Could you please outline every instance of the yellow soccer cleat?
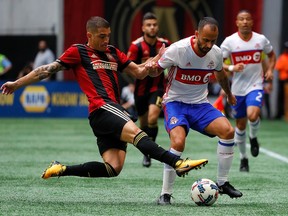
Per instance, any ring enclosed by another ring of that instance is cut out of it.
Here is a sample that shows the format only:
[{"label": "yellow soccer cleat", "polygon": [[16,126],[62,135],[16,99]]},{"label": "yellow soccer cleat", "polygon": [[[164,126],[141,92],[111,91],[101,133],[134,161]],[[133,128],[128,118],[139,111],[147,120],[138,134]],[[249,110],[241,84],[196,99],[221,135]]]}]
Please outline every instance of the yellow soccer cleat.
[{"label": "yellow soccer cleat", "polygon": [[184,160],[180,159],[180,160],[176,162],[175,171],[176,169],[176,174],[181,177],[181,176],[185,177],[183,176],[187,175],[190,170],[195,169],[201,169],[202,165],[203,167],[208,163],[208,159],[202,159],[196,160],[188,159],[188,158]]},{"label": "yellow soccer cleat", "polygon": [[44,179],[47,179],[51,177],[60,177],[62,173],[66,170],[66,166],[65,166],[61,164],[57,161],[53,161],[49,166],[43,173],[41,177]]}]

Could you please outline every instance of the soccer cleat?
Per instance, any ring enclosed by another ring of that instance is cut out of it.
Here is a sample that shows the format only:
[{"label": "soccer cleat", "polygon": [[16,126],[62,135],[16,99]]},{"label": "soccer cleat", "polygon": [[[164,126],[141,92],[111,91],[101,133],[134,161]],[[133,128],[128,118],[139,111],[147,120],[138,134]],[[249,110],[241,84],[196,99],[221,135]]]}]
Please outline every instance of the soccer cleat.
[{"label": "soccer cleat", "polygon": [[66,166],[65,166],[61,164],[57,161],[53,161],[49,166],[43,173],[41,177],[44,179],[47,179],[51,177],[60,177],[62,173],[66,170]]},{"label": "soccer cleat", "polygon": [[151,166],[151,158],[148,156],[144,155],[142,164],[143,166],[148,168],[149,167]]},{"label": "soccer cleat", "polygon": [[181,159],[177,161],[175,166],[176,174],[181,177],[181,176],[185,177],[183,176],[187,175],[190,170],[195,169],[201,169],[201,165],[202,166],[204,167],[208,162],[208,160],[206,159],[193,160],[186,158],[188,159],[183,160]]},{"label": "soccer cleat", "polygon": [[235,189],[228,181],[223,184],[224,185],[219,186],[217,182],[217,185],[219,189],[219,193],[222,194],[226,194],[232,198],[238,198],[242,196],[243,195],[240,191],[236,189]]},{"label": "soccer cleat", "polygon": [[249,172],[249,168],[248,159],[247,158],[243,158],[242,160],[241,158],[240,165],[240,171],[243,172]]},{"label": "soccer cleat", "polygon": [[171,199],[172,195],[168,194],[164,194],[162,195],[161,195],[157,201],[157,204],[160,205],[171,205]]},{"label": "soccer cleat", "polygon": [[252,156],[257,157],[259,153],[259,144],[257,140],[257,137],[253,138],[249,138],[250,140],[250,148]]}]

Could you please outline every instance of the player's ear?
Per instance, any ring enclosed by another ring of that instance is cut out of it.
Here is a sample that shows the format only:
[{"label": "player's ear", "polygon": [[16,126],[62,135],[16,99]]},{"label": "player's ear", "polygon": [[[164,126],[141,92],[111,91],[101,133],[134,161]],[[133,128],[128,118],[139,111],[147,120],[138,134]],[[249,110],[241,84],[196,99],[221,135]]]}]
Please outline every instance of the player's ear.
[{"label": "player's ear", "polygon": [[92,36],[92,33],[88,32],[87,31],[86,35],[89,40]]}]

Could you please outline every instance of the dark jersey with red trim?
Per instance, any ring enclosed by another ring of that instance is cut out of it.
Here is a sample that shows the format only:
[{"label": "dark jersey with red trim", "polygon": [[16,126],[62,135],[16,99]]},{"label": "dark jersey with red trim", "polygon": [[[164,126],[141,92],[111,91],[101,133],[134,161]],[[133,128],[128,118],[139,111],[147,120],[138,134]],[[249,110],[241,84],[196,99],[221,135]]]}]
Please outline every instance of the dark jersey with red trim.
[{"label": "dark jersey with red trim", "polygon": [[[152,46],[147,43],[145,41],[143,36],[142,36],[131,43],[127,55],[129,59],[133,61],[137,64],[140,64],[144,62],[151,57],[152,57],[156,56],[163,43],[164,43],[166,48],[167,47],[172,43],[169,40],[162,38],[157,37],[157,39],[156,43]],[[137,96],[143,96],[156,91],[159,90],[164,91],[165,85],[166,85],[165,76],[163,72],[162,74],[158,76],[153,78],[149,76],[148,76],[142,80],[140,80],[136,79],[135,84],[135,93],[133,93]]]},{"label": "dark jersey with red trim", "polygon": [[121,71],[131,62],[123,52],[112,46],[108,46],[106,52],[101,52],[93,49],[83,44],[74,44],[63,53],[57,60],[62,65],[67,69],[71,68],[73,71],[80,86],[80,87],[87,97],[89,102],[89,113],[90,113],[99,108],[105,104],[110,103],[120,103],[120,99],[119,76]]}]

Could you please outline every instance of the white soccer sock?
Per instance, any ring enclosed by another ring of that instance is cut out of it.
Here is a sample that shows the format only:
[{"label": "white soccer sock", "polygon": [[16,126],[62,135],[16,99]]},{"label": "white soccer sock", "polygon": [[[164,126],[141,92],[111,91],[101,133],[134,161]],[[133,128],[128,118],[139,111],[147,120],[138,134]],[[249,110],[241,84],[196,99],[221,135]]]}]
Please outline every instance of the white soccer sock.
[{"label": "white soccer sock", "polygon": [[230,169],[231,168],[234,154],[234,139],[229,139],[225,140],[223,139],[219,139],[218,144],[217,150],[218,160],[218,171],[217,182],[220,186],[224,184],[227,180],[228,182],[228,176]]},{"label": "white soccer sock", "polygon": [[[176,172],[173,167],[169,166],[168,164],[164,164],[163,175],[163,179],[162,190],[161,195],[166,194],[172,194],[173,190],[173,187],[176,176]],[[171,148],[169,151],[173,154],[177,156],[181,157],[182,153],[183,152],[176,151],[175,149]]]},{"label": "white soccer sock", "polygon": [[239,129],[236,126],[235,131],[235,135],[234,140],[235,138],[235,144],[239,147],[240,157],[241,159],[246,158],[248,158],[246,152],[246,132],[244,129],[243,131]]},{"label": "white soccer sock", "polygon": [[249,129],[249,134],[250,138],[254,138],[257,137],[257,133],[259,129],[260,125],[260,118],[259,118],[254,122],[248,121]]}]

